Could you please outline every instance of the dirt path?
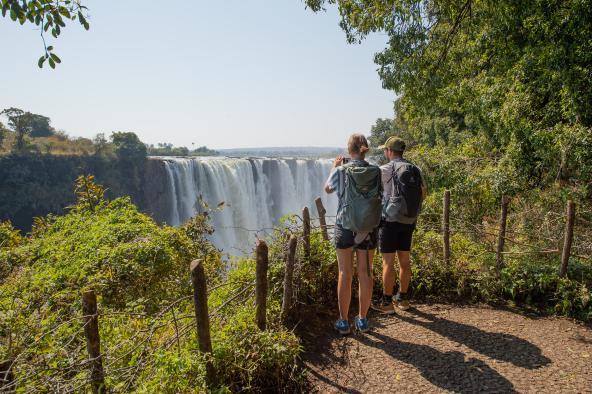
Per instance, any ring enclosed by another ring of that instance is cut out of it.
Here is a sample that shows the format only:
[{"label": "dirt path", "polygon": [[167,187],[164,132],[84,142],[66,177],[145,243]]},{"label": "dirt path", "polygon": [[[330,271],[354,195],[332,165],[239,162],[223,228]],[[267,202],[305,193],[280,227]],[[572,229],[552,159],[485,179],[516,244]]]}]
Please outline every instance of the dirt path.
[{"label": "dirt path", "polygon": [[371,316],[374,330],[366,334],[356,334],[342,338],[331,329],[329,316],[323,317],[313,330],[321,334],[308,337],[305,361],[308,370],[307,377],[312,391],[319,392],[379,393],[392,392],[512,392],[555,393],[559,392],[592,393],[592,329],[566,319],[530,317],[510,311],[493,309],[485,306],[473,307],[459,307],[447,305],[419,305],[413,310],[388,317]]}]

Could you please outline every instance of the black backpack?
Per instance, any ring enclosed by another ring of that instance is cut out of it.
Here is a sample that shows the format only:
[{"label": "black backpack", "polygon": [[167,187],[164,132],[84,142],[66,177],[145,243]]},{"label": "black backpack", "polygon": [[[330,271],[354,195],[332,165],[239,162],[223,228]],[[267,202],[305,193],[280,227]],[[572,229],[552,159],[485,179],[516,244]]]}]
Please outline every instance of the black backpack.
[{"label": "black backpack", "polygon": [[418,167],[407,161],[402,160],[393,162],[392,178],[388,181],[392,183],[391,193],[383,206],[383,216],[386,221],[391,222],[397,222],[407,224],[411,224],[415,223],[420,212],[422,199],[422,182],[421,173]]}]

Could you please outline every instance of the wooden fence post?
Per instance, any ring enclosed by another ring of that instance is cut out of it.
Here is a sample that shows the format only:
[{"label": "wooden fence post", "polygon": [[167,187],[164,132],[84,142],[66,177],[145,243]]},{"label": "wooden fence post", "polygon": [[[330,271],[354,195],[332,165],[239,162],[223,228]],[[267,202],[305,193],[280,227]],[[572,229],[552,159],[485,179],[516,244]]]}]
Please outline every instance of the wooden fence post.
[{"label": "wooden fence post", "polygon": [[264,240],[258,240],[256,246],[256,322],[260,330],[266,330],[266,310],[267,288],[268,255],[268,246]]},{"label": "wooden fence post", "polygon": [[321,198],[322,197],[317,197],[315,200],[316,207],[318,212],[320,225],[323,237],[324,240],[328,241],[329,239],[325,216],[326,212],[326,210],[323,205]]},{"label": "wooden fence post", "polygon": [[[200,260],[193,260],[190,265],[191,278],[193,289],[193,298],[195,311],[197,331],[199,350],[204,353],[211,354],[212,350],[210,331],[210,326],[207,299],[207,291],[206,278],[202,261]],[[210,359],[206,365],[206,377],[208,384],[212,384],[215,380],[215,369]]]},{"label": "wooden fence post", "polygon": [[293,273],[297,243],[297,236],[292,235],[289,241],[288,247],[288,251],[286,263],[286,267],[284,279],[284,289],[282,307],[282,318],[285,324],[287,322],[289,311],[292,305],[293,291]]},{"label": "wooden fence post", "polygon": [[503,263],[503,254],[505,242],[506,234],[507,221],[507,217],[509,202],[509,197],[504,195],[502,196],[501,211],[498,237],[498,239],[496,258],[496,262],[498,270],[502,269]]},{"label": "wooden fence post", "polygon": [[450,202],[450,190],[445,190],[443,202],[443,217],[442,221],[443,241],[443,249],[444,261],[446,264],[450,264]]},{"label": "wooden fence post", "polygon": [[564,243],[561,258],[560,276],[564,278],[567,274],[568,265],[573,239],[573,233],[575,218],[575,212],[576,210],[575,203],[569,199],[567,207],[567,213]]},{"label": "wooden fence post", "polygon": [[94,394],[107,392],[104,380],[104,372],[102,362],[102,357],[100,351],[100,339],[98,321],[97,304],[96,293],[91,290],[83,293],[82,302],[84,320],[84,330],[87,343],[87,349],[90,359],[90,377],[92,388]]},{"label": "wooden fence post", "polygon": [[310,234],[311,228],[310,215],[308,207],[304,207],[302,212],[303,220],[303,233],[304,253],[305,257],[308,261],[310,258]]},{"label": "wooden fence post", "polygon": [[16,387],[14,384],[14,375],[12,371],[14,360],[10,359],[6,359],[8,360],[0,361],[0,393],[11,393],[16,392]]}]

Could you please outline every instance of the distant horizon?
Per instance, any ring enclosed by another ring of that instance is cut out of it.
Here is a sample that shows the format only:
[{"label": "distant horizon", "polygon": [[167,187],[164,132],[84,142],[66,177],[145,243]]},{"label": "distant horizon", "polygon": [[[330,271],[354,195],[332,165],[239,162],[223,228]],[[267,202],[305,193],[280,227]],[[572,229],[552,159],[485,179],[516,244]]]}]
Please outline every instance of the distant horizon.
[{"label": "distant horizon", "polygon": [[336,146],[316,146],[312,145],[304,146],[293,146],[288,145],[284,146],[255,146],[251,147],[225,148],[211,148],[218,151],[251,150],[265,149],[278,150],[287,150],[304,149],[323,150],[327,150],[331,149],[335,150],[342,149],[342,147]]},{"label": "distant horizon", "polygon": [[191,150],[189,154],[166,154],[164,155],[156,153],[147,155],[151,158],[165,158],[175,157],[182,158],[189,157],[193,158],[214,157],[243,158],[332,158],[340,154],[345,154],[347,148],[343,147],[312,147],[314,146],[303,147],[293,146],[295,147],[286,146],[284,147],[265,147],[243,148],[212,149],[212,154],[207,154],[199,155],[191,154]]},{"label": "distant horizon", "polygon": [[[250,151],[266,149],[273,150],[293,150],[300,149],[304,150],[308,149],[317,150],[334,150],[345,149],[345,147],[349,134],[345,133],[343,138],[344,142],[343,146],[331,145],[272,145],[268,146],[264,145],[240,147],[223,147],[223,148],[206,145],[199,143],[183,145],[184,144],[178,145],[170,141],[159,141],[155,143],[144,141],[141,134],[136,133],[142,142],[148,146],[158,146],[158,144],[171,144],[176,148],[183,148],[194,149],[194,145],[197,147],[205,146],[209,149],[217,151]],[[58,133],[63,133],[71,139],[84,138],[88,138],[92,139],[95,136],[88,136],[72,134],[65,130],[55,126],[52,120],[52,125]],[[109,132],[104,132],[106,138],[109,138],[112,133],[119,131],[128,131],[126,130],[116,130]],[[6,125],[7,123],[7,119],[3,114],[0,118],[0,122]],[[369,135],[370,133],[361,132],[362,134]],[[41,115],[52,117],[46,114],[38,114]],[[25,108],[20,108],[26,111],[29,110]]]},{"label": "distant horizon", "polygon": [[345,152],[345,147],[325,147],[303,146],[286,146],[282,147],[263,147],[243,148],[213,149],[223,156],[232,156],[275,157],[330,157],[341,152]]}]

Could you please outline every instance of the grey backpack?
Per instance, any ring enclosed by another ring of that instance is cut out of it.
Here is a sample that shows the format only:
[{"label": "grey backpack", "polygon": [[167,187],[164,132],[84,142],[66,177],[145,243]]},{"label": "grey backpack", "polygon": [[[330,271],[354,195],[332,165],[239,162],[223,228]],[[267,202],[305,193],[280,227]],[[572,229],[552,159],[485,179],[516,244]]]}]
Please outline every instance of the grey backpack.
[{"label": "grey backpack", "polygon": [[383,216],[387,222],[397,222],[407,224],[411,224],[415,223],[420,212],[422,199],[422,190],[421,192],[422,183],[421,172],[415,165],[407,161],[394,161],[391,179],[392,185],[391,192],[383,208]]},{"label": "grey backpack", "polygon": [[352,164],[348,164],[344,166],[345,185],[344,189],[341,215],[343,227],[355,233],[370,232],[374,230],[380,224],[382,208],[382,191],[381,172],[380,168],[374,165],[356,166]]}]

